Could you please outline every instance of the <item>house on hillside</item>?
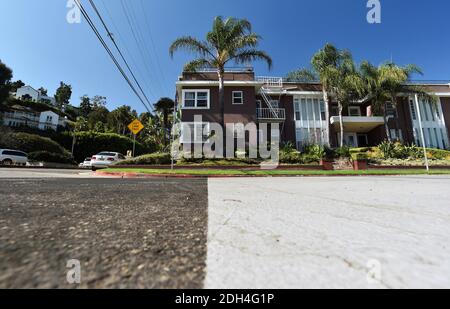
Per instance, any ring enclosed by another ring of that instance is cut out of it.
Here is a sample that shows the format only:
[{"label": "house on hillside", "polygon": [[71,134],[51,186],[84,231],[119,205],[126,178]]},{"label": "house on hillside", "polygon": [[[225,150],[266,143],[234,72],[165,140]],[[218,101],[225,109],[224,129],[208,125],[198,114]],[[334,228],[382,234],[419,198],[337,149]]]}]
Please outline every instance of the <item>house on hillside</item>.
[{"label": "house on hillside", "polygon": [[55,105],[56,101],[54,97],[50,97],[42,94],[39,90],[37,90],[32,87],[27,85],[17,89],[17,91],[12,95],[16,98],[22,100],[28,100],[26,99],[36,102],[46,102],[52,105]]},{"label": "house on hillside", "polygon": [[28,107],[23,106],[19,105],[13,105],[5,111],[1,112],[1,118],[3,122],[3,125],[11,127],[19,127],[24,126],[41,130],[56,130],[60,127],[66,127],[68,123],[67,117],[63,117],[52,111],[48,110],[49,111],[38,112]]}]

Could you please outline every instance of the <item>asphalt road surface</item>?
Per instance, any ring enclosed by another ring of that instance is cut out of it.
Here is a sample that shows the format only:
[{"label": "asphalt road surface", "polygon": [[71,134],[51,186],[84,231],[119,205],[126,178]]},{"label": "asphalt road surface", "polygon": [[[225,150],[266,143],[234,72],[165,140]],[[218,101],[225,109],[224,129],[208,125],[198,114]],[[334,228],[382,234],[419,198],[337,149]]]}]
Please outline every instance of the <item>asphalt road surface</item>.
[{"label": "asphalt road surface", "polygon": [[[203,286],[205,268],[207,227],[207,180],[133,180],[111,179],[42,179],[0,179],[0,288],[199,288]],[[70,285],[67,281],[67,262],[74,259],[79,260],[81,265],[81,285]]]}]

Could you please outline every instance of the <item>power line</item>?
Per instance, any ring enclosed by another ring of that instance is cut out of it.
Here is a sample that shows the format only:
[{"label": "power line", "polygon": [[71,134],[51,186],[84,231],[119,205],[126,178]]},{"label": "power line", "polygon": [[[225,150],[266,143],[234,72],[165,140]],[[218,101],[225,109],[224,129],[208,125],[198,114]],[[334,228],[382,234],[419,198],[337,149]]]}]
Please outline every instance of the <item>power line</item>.
[{"label": "power line", "polygon": [[137,62],[133,56],[133,53],[129,50],[128,45],[127,43],[126,45],[126,40],[124,40],[121,32],[119,28],[116,24],[109,9],[105,2],[105,0],[101,0],[106,13],[110,20],[116,32],[112,34],[117,38],[119,42],[122,42],[122,46],[124,46],[127,53],[130,58],[135,70],[139,73],[139,75],[143,80],[148,91],[152,96],[156,97],[152,90],[152,88],[149,83],[148,79],[145,74],[143,74],[141,70],[141,66],[136,65]]},{"label": "power line", "polygon": [[168,90],[167,87],[166,79],[160,63],[158,60],[159,60],[159,56],[157,50],[156,50],[150,25],[149,18],[146,12],[145,8],[143,4],[143,0],[140,1],[140,2],[142,10],[143,10],[144,14],[145,22],[148,29],[149,36],[150,38],[151,44],[154,54],[156,58],[156,62],[160,73],[163,80],[165,90],[167,91]]},{"label": "power line", "polygon": [[[127,1],[121,0],[122,8],[128,24],[131,30],[132,34],[137,46],[142,58],[143,58],[145,66],[150,77],[152,70],[150,69],[151,65],[149,65],[147,61],[151,61],[152,58],[150,54],[143,38],[142,32],[140,28],[132,6],[128,7]],[[160,91],[163,91],[160,83],[158,78],[155,78],[157,84]],[[147,58],[144,54],[144,51],[147,55]]]},{"label": "power line", "polygon": [[149,105],[150,106],[151,104],[147,96],[141,86],[132,70],[129,65],[122,52],[118,46],[112,34],[105,23],[93,0],[89,0],[90,3],[99,18],[105,29],[108,35],[113,43],[115,47],[132,76],[138,87]]},{"label": "power line", "polygon": [[96,36],[113,61],[117,68],[128,84],[132,90],[147,110],[151,114],[150,110],[134,86],[131,82],[112,52],[111,51],[109,47],[104,40],[91,19],[89,15],[81,3],[80,0],[75,0],[75,2],[77,6],[80,10],[83,15]]}]

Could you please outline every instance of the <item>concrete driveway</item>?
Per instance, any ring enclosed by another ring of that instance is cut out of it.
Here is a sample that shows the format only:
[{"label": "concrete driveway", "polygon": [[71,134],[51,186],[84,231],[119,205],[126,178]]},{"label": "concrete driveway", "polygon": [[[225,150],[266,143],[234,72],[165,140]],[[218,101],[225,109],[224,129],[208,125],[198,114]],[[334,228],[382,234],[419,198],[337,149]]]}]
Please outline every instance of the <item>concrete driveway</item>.
[{"label": "concrete driveway", "polygon": [[208,187],[209,193],[209,214],[206,288],[450,288],[450,177],[346,177],[342,178],[269,178],[247,179],[210,179]]}]

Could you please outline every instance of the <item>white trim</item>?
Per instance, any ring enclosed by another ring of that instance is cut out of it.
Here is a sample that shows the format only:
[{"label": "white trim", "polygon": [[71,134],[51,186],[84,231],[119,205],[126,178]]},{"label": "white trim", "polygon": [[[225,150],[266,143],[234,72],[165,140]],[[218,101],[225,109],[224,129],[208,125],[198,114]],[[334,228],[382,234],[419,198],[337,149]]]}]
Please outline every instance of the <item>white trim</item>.
[{"label": "white trim", "polygon": [[[244,92],[242,91],[232,91],[232,105],[243,105],[244,103]],[[240,93],[240,98],[235,98],[235,96],[234,95],[238,93]],[[235,103],[235,99],[239,99],[242,101],[239,103]]]},{"label": "white trim", "polygon": [[[177,87],[178,86],[218,86],[220,82],[216,81],[207,80],[205,81],[180,81],[176,82]],[[263,84],[262,82],[252,81],[224,81],[224,85],[227,86],[262,86]]]},{"label": "white trim", "polygon": [[[208,89],[183,89],[182,92],[182,101],[181,103],[182,109],[187,110],[205,110],[210,109],[210,90]],[[195,92],[195,106],[193,107],[186,107],[185,104],[185,94],[188,92]],[[199,93],[200,92],[206,92],[207,94],[207,107],[197,107],[197,103],[198,99],[197,93]]]}]

